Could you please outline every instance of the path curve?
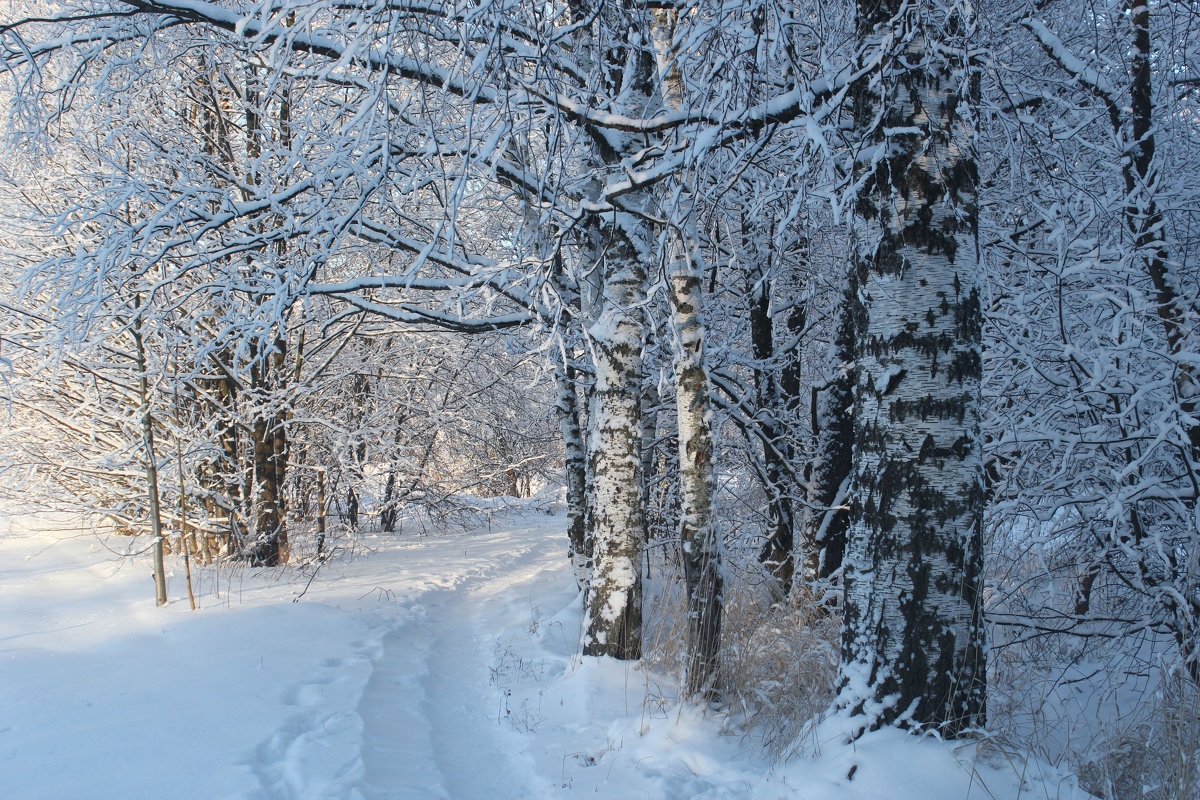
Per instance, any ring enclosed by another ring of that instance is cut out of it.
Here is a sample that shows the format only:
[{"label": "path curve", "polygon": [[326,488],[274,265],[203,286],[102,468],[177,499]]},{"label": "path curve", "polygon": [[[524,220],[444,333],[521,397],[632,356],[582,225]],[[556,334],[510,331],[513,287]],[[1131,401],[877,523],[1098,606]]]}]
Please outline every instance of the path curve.
[{"label": "path curve", "polygon": [[453,800],[500,800],[549,797],[551,786],[523,752],[523,740],[503,717],[503,696],[490,679],[495,656],[496,632],[504,627],[505,618],[538,581],[561,572],[561,554],[545,552],[546,537],[539,532],[516,544],[511,534],[502,536],[478,535],[463,543],[463,563],[446,565],[453,575],[449,588],[443,582],[402,599],[391,630],[382,637],[381,649],[357,706],[363,729],[361,796],[366,800],[403,800],[421,798]]}]

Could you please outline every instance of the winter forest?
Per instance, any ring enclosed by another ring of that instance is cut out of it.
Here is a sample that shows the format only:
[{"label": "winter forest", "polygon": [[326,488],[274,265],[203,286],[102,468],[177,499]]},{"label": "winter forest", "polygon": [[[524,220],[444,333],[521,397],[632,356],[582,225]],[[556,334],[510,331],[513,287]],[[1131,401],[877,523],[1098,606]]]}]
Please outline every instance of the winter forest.
[{"label": "winter forest", "polygon": [[[113,724],[140,751],[188,749],[207,766],[155,755],[142,777],[171,797],[456,798],[547,797],[1075,798],[1195,800],[1200,780],[1200,2],[1173,0],[8,0],[0,13],[0,411],[0,662],[0,797],[150,797],[114,775],[95,734]],[[102,719],[68,711],[92,692],[104,698]]]}]

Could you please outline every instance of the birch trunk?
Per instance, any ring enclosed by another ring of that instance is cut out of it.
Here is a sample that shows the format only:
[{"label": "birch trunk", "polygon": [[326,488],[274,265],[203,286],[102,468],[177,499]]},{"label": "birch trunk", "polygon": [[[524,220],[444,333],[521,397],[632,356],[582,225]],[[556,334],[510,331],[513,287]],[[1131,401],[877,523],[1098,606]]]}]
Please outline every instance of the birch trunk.
[{"label": "birch trunk", "polygon": [[[658,435],[658,410],[661,400],[653,364],[644,363],[645,373],[642,378],[640,390],[640,449],[642,476],[643,538],[647,548],[657,532],[661,530],[662,516],[651,504],[653,486],[656,480],[656,466]],[[650,579],[650,558],[643,559],[646,578]]]},{"label": "birch trunk", "polygon": [[719,654],[723,602],[723,582],[720,546],[714,508],[714,455],[712,437],[712,415],[707,373],[704,362],[704,336],[702,274],[696,258],[692,257],[680,241],[672,247],[669,269],[670,302],[675,343],[675,381],[678,434],[681,509],[680,534],[682,561],[688,601],[688,661],[685,687],[686,693],[714,700],[718,696]]},{"label": "birch trunk", "polygon": [[587,605],[587,629],[584,641],[584,655],[607,655],[622,659],[635,659],[641,656],[641,566],[643,525],[639,389],[641,377],[646,270],[644,257],[648,242],[632,240],[628,233],[640,231],[642,223],[618,212],[619,223],[611,226],[612,241],[605,255],[604,309],[589,330],[596,376],[590,402],[591,413],[588,449],[594,501],[594,565]]},{"label": "birch trunk", "polygon": [[[646,215],[651,203],[646,189],[638,189],[621,196],[616,210],[590,214],[583,227],[599,231],[599,292],[591,304],[588,332],[595,369],[595,382],[589,401],[588,457],[593,491],[593,572],[587,604],[583,654],[635,659],[641,656],[643,514],[639,391],[642,373],[647,269],[653,247]],[[634,117],[645,115],[654,91],[654,68],[649,15],[643,7],[629,2],[605,6],[598,21],[608,37],[599,64],[600,78],[613,112]],[[592,143],[592,200],[599,199],[600,180],[624,180],[623,160],[643,146],[640,137],[590,129],[587,136]],[[581,43],[581,54],[598,45],[596,39]]]},{"label": "birch trunk", "polygon": [[[723,581],[718,530],[714,510],[714,458],[709,380],[704,356],[703,275],[698,251],[690,188],[684,181],[678,186],[677,205],[680,222],[670,237],[668,275],[675,359],[674,377],[677,413],[681,511],[679,524],[682,564],[687,592],[688,640],[685,692],[712,700],[718,696],[719,654],[723,599]],[[682,77],[675,63],[674,43],[675,11],[658,11],[654,30],[662,95],[667,105],[676,110],[682,108],[684,97]]]},{"label": "birch trunk", "polygon": [[580,418],[575,369],[570,362],[568,352],[556,370],[556,376],[558,393],[557,407],[564,444],[564,454],[566,481],[568,552],[576,582],[581,591],[586,589],[591,571],[592,553],[586,525],[586,450]]},{"label": "birch trunk", "polygon": [[845,613],[840,705],[859,717],[859,732],[884,725],[936,727],[946,737],[983,724],[985,712],[985,658],[982,610],[982,462],[979,428],[981,324],[977,246],[976,168],[973,160],[969,76],[961,42],[930,40],[931,31],[963,31],[971,22],[959,10],[928,1],[910,5],[900,0],[859,0],[860,27],[870,52],[883,52],[882,66],[856,95],[855,122],[867,138],[857,200],[856,265],[863,323],[856,348],[857,382],[850,532],[845,568]]}]

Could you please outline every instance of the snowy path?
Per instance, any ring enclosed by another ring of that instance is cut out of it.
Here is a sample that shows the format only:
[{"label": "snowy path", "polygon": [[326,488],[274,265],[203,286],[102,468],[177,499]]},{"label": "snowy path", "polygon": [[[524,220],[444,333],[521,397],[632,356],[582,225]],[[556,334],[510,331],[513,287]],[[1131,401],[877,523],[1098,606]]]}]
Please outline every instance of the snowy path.
[{"label": "snowy path", "polygon": [[144,556],[119,565],[107,547],[128,542],[46,530],[46,520],[0,535],[0,800],[126,800],[161,796],[173,800],[501,800],[585,797],[600,800],[879,800],[1082,798],[1060,777],[1030,779],[1037,767],[1017,758],[986,764],[973,750],[886,732],[867,736],[850,749],[828,739],[820,756],[771,765],[751,737],[722,735],[723,716],[678,703],[676,679],[624,662],[579,657],[581,606],[564,554],[562,517],[512,517],[492,533],[365,538],[372,553],[331,560],[302,595],[308,580],[290,573],[200,570],[202,611],[189,611],[178,575],[171,582],[173,603],[155,609]]},{"label": "snowy path", "polygon": [[490,564],[459,580],[452,589],[438,589],[419,596],[397,627],[382,638],[382,651],[357,707],[364,724],[364,797],[368,800],[421,796],[445,798],[489,797],[498,799],[540,797],[544,787],[523,758],[514,763],[513,739],[498,723],[497,691],[489,681],[497,611],[509,608],[513,598],[529,592],[529,585],[554,567],[532,550],[513,555],[505,542],[481,542],[476,548]]},{"label": "snowy path", "polygon": [[374,553],[328,564],[299,603],[291,603],[306,581],[279,585],[279,574],[204,574],[201,613],[188,612],[177,576],[172,582],[173,604],[155,609],[146,590],[144,563],[120,565],[95,537],[18,526],[0,538],[0,800],[154,797],[169,783],[171,798],[259,800],[378,800],[541,797],[548,781],[535,775],[511,726],[498,720],[502,691],[490,682],[497,638],[508,624],[526,625],[532,594],[550,592],[561,605],[571,600],[564,587],[560,518],[535,515],[496,533],[367,539]]},{"label": "snowy path", "polygon": [[[558,544],[558,521],[499,533],[416,540],[371,556],[370,567],[331,582],[320,590],[325,601],[370,612],[373,636],[351,644],[362,654],[348,659],[327,659],[320,664],[323,673],[285,688],[283,702],[304,707],[257,749],[254,771],[260,782],[261,796],[277,800],[337,796],[366,800],[488,798],[535,798],[545,796],[546,780],[537,776],[520,752],[521,742],[499,718],[501,691],[490,683],[497,634],[539,588],[557,587],[562,567]],[[369,669],[352,709],[335,696],[348,668],[358,663]],[[329,739],[344,731],[357,741],[331,747]],[[359,605],[364,599],[375,607]]]}]

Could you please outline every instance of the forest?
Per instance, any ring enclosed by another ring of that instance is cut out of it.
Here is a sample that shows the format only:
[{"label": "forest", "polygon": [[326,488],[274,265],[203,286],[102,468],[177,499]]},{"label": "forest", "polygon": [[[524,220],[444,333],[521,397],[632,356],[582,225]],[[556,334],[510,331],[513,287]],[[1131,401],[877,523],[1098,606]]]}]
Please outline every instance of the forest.
[{"label": "forest", "polygon": [[[1194,0],[89,0],[13,0],[0,14],[0,92],[6,114],[0,166],[0,493],[8,509],[75,516],[154,569],[156,604],[197,603],[192,580],[222,570],[312,580],[363,545],[487,527],[504,506],[553,515],[556,551],[582,604],[576,657],[614,659],[674,676],[680,706],[733,717],[779,760],[821,724],[849,743],[895,728],[946,741],[1027,741],[1097,798],[1200,797],[1200,7]],[[1062,739],[1060,695],[1086,687],[1098,725],[1082,741]]]}]

